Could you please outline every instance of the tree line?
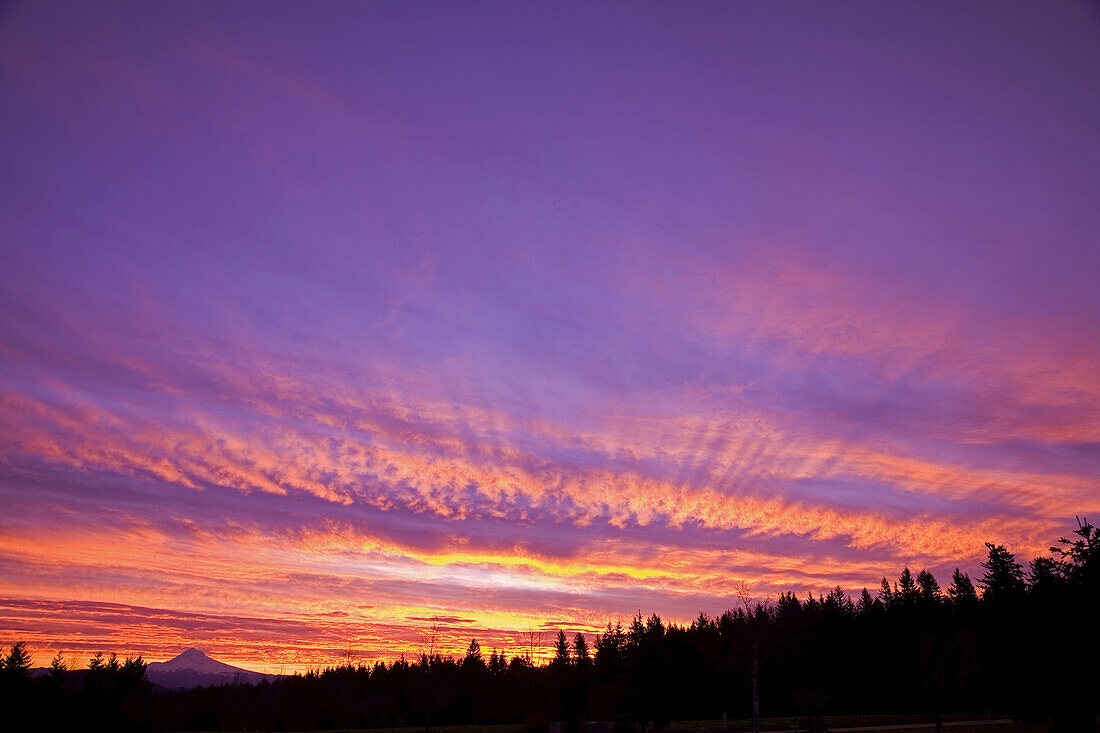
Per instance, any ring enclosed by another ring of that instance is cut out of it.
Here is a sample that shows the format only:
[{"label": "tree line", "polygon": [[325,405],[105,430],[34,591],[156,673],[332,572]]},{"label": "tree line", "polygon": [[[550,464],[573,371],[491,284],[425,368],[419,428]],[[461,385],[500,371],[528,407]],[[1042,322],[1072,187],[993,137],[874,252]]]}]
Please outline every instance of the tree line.
[{"label": "tree line", "polygon": [[563,721],[573,728],[582,721],[607,721],[613,730],[661,727],[674,720],[749,718],[757,707],[766,716],[800,716],[811,724],[823,714],[918,713],[940,722],[944,714],[1008,714],[1026,722],[1051,722],[1055,730],[1096,730],[1100,692],[1100,637],[1096,620],[1100,590],[1100,530],[1082,519],[1071,538],[1061,538],[1049,554],[1023,565],[1002,545],[990,543],[977,583],[956,568],[945,589],[929,571],[904,568],[894,581],[884,578],[875,592],[864,589],[854,600],[839,587],[824,595],[785,593],[763,602],[744,597],[716,618],[701,614],[689,624],[668,623],[655,613],[608,625],[591,645],[583,634],[557,633],[550,662],[540,665],[527,653],[485,652],[475,638],[461,658],[433,653],[371,665],[347,664],[257,683],[178,690],[155,689],[146,678],[144,660],[95,656],[85,670],[69,670],[59,654],[46,675],[32,678],[25,643],[0,652],[0,701],[10,722],[21,711],[41,711],[60,727],[124,730],[279,730],[526,723],[536,731],[548,721]]}]

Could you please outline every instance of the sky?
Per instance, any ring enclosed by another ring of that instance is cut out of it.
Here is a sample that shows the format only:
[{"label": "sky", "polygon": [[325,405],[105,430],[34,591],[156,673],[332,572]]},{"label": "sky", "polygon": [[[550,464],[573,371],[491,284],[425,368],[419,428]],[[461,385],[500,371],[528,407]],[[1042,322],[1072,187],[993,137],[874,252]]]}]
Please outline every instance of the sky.
[{"label": "sky", "polygon": [[1026,562],[1100,508],[1100,13],[1094,3],[795,3],[379,3],[4,3],[0,22],[0,645],[26,640],[42,665],[59,649],[79,663],[95,650],[164,660],[193,645],[226,662],[272,672],[465,648],[470,638],[512,654],[560,629],[590,633],[640,612],[682,623],[736,606],[742,580],[753,596],[877,588],[882,576],[929,568],[945,587],[955,566],[978,577],[986,540],[1005,544]]}]

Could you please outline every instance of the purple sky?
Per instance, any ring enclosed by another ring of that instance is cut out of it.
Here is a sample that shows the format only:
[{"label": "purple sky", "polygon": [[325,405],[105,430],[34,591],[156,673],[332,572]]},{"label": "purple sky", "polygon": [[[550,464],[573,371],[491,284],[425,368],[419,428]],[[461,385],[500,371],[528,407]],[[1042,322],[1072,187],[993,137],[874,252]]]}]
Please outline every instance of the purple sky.
[{"label": "purple sky", "polygon": [[1100,12],[1086,3],[155,3],[10,3],[0,7],[0,608],[0,644],[28,638],[37,654],[135,651],[160,659],[196,643],[224,658],[271,670],[328,662],[348,646],[370,659],[417,651],[433,618],[456,649],[470,637],[518,651],[520,630],[546,624],[588,631],[641,610],[679,619],[729,608],[741,579],[758,594],[871,586],[907,565],[946,577],[956,565],[973,572],[990,538],[1029,559],[1071,528],[1073,515],[1100,511]]}]

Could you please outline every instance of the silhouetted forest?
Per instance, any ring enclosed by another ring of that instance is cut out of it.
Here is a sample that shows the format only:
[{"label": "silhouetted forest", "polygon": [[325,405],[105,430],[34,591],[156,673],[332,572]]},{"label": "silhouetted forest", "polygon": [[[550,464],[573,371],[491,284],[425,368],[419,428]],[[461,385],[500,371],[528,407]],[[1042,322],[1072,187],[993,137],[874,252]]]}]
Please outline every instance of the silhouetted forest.
[{"label": "silhouetted forest", "polygon": [[1053,721],[1055,730],[1095,730],[1100,696],[1100,650],[1096,609],[1100,598],[1100,530],[1081,520],[1075,533],[1023,567],[1005,547],[987,542],[988,556],[976,584],[957,569],[944,588],[929,572],[904,569],[897,578],[852,599],[839,588],[824,596],[784,594],[767,602],[731,598],[732,608],[714,619],[702,614],[687,627],[667,623],[655,614],[608,626],[590,645],[584,636],[558,633],[551,663],[535,666],[527,654],[486,653],[474,639],[462,658],[429,655],[371,666],[346,665],[261,683],[170,691],[152,688],[141,659],[94,658],[86,670],[68,670],[59,656],[46,676],[32,678],[26,645],[16,644],[2,655],[2,701],[5,721],[69,729],[156,730],[289,730],[459,724],[526,723],[539,730],[549,721],[608,721],[612,728],[659,727],[671,720],[746,718],[752,715],[754,655],[757,660],[760,715],[817,716],[826,713],[921,713],[937,718],[944,713],[1006,713],[1026,722]]}]

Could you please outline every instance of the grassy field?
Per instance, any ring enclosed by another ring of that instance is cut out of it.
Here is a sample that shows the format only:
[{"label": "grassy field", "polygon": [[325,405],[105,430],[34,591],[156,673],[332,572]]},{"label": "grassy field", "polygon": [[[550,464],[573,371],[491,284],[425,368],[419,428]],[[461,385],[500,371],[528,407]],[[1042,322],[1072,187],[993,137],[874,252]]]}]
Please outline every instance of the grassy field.
[{"label": "grassy field", "polygon": [[[469,725],[447,726],[434,726],[429,729],[431,733],[527,733],[528,728],[527,724],[506,724],[504,725]],[[371,733],[425,733],[425,727],[386,728],[358,729],[347,729],[331,732],[334,733],[363,733],[367,730]],[[297,733],[314,733],[310,731],[303,731]]]},{"label": "grassy field", "polygon": [[[934,730],[935,726],[929,715],[845,715],[841,716],[822,716],[820,722],[826,729],[830,729],[919,724],[923,728],[910,730]],[[1028,726],[1018,723],[989,723],[978,726],[968,727],[963,726],[948,728],[958,733],[969,731],[976,733],[1045,733],[1048,726]],[[527,733],[527,726],[523,724],[504,725],[472,725],[432,727],[430,733]],[[666,730],[676,733],[716,733],[723,730],[721,720],[700,720],[696,721],[673,721]],[[796,730],[807,731],[806,718],[784,717],[761,718],[761,731],[787,733]],[[751,730],[751,719],[732,719],[727,722],[727,730],[733,733],[743,733]],[[419,727],[369,729],[371,733],[424,733],[424,728]],[[944,722],[985,720],[985,716],[969,715],[944,715]],[[993,720],[1000,720],[1005,716],[994,716]]]},{"label": "grassy field", "polygon": [[[931,715],[895,714],[893,715],[826,715],[820,717],[820,724],[828,729],[923,724],[934,729],[935,725]],[[807,719],[788,716],[761,718],[760,725],[761,731],[792,731],[796,726],[800,730],[807,730]],[[715,733],[722,730],[722,720],[708,720],[704,721],[677,721],[670,724],[669,730],[684,733]],[[733,719],[728,721],[728,730],[737,733],[752,730],[751,719]],[[944,722],[985,720],[986,716],[972,715],[943,715]],[[983,733],[1000,733],[1004,725],[989,724],[974,728]],[[1000,720],[1007,716],[993,716],[992,720]]]}]

